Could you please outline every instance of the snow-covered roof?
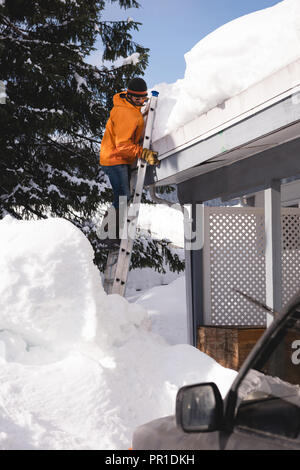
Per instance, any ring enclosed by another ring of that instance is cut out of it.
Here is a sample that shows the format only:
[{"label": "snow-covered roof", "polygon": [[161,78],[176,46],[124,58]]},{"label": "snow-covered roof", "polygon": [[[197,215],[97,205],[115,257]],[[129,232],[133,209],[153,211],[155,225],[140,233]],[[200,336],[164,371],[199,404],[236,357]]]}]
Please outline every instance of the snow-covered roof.
[{"label": "snow-covered roof", "polygon": [[240,93],[236,95],[153,143],[153,148],[159,152],[161,164],[156,173],[156,181],[162,184],[178,183],[239,160],[243,159],[280,144],[296,138],[300,136],[300,59],[298,59]]}]

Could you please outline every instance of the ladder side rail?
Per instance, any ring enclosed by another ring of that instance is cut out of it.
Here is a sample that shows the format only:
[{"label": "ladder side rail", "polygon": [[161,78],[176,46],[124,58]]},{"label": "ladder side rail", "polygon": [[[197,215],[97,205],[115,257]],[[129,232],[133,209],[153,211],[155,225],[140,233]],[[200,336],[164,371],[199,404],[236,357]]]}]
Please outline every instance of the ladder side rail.
[{"label": "ladder side rail", "polygon": [[103,286],[105,291],[108,295],[112,293],[113,284],[115,276],[115,272],[117,260],[118,258],[119,250],[112,250],[114,251],[109,251],[108,255],[105,269],[104,274]]},{"label": "ladder side rail", "polygon": [[[117,293],[124,296],[126,287],[126,283],[129,270],[131,257],[137,226],[138,216],[141,198],[142,190],[138,190],[140,191],[135,195],[133,203],[130,205],[128,214],[127,215],[126,227],[127,229],[125,234],[126,238],[121,240],[119,255],[115,272],[115,279],[113,285],[112,292]],[[148,165],[144,162],[144,167],[141,167],[142,172],[139,179],[143,182],[145,174],[144,168]],[[135,213],[132,213],[132,210],[135,210]]]},{"label": "ladder side rail", "polygon": [[[138,172],[133,200],[129,208],[128,216],[126,221],[127,233],[125,234],[127,238],[121,240],[119,253],[112,290],[112,293],[116,293],[124,296],[126,288],[126,284],[129,270],[131,257],[136,231],[137,223],[141,200],[145,177],[147,167],[147,163],[143,160],[139,159],[137,164],[138,168]],[[158,94],[154,94],[151,98],[147,119],[144,139],[143,142],[143,148],[149,149],[151,144],[151,139]],[[137,210],[136,214],[131,214],[130,209],[132,207]]]}]

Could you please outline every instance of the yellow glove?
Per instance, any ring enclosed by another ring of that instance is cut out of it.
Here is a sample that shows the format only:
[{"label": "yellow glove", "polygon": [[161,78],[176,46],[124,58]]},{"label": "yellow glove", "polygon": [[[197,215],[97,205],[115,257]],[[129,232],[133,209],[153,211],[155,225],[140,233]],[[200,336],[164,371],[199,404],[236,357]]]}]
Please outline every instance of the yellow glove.
[{"label": "yellow glove", "polygon": [[149,149],[144,148],[142,152],[141,158],[145,160],[149,165],[158,165],[159,163],[159,161],[157,157],[158,156],[158,152],[153,151]]}]

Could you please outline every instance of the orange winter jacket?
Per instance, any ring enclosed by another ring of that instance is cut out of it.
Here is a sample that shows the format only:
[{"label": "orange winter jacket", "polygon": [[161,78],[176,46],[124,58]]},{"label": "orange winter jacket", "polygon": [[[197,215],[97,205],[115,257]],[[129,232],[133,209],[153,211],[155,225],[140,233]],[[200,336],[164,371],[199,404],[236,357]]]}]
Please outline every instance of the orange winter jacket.
[{"label": "orange winter jacket", "polygon": [[133,105],[126,100],[124,91],[115,95],[113,99],[114,106],[111,111],[109,120],[107,121],[105,132],[102,140],[100,154],[100,164],[104,166],[111,166],[121,164],[132,164],[137,157],[141,157],[143,147],[138,144],[142,135],[144,127],[144,122],[142,114],[139,108]]}]

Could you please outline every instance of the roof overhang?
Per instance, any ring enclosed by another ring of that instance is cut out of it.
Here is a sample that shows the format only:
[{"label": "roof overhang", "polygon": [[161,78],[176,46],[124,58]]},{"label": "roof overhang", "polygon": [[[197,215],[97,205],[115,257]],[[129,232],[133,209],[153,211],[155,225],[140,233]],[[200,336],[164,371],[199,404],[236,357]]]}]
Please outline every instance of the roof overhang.
[{"label": "roof overhang", "polygon": [[[154,173],[152,181],[159,185],[178,184],[228,166],[245,159],[257,167],[257,160],[254,156],[262,156],[268,150],[294,140],[300,138],[300,59],[285,67],[239,94],[228,100],[172,133],[153,143],[153,148],[159,152],[161,163]],[[299,148],[298,159],[300,156],[300,143]]]}]

